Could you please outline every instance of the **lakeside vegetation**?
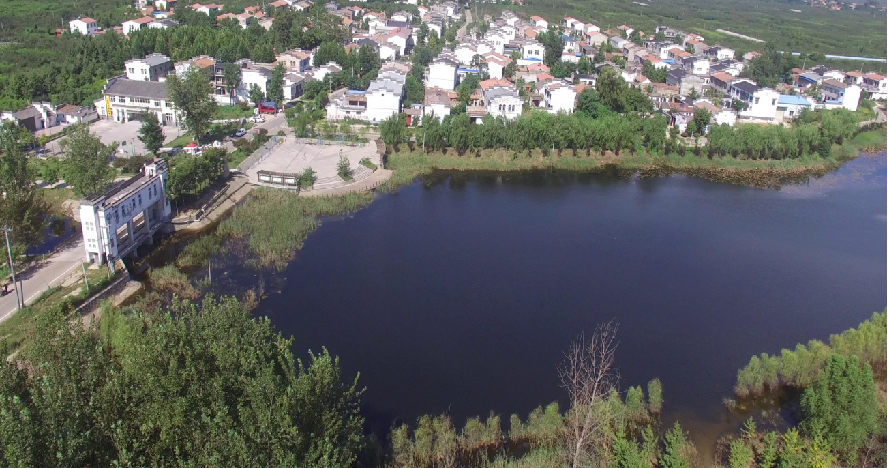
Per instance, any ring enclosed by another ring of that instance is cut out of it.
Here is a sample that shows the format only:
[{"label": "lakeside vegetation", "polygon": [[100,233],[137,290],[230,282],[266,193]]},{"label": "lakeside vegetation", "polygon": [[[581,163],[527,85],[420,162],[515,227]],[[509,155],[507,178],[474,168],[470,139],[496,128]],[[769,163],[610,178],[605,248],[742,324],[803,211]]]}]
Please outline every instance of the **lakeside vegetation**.
[{"label": "lakeside vegetation", "polygon": [[265,267],[272,266],[281,271],[292,258],[305,239],[319,224],[318,217],[351,213],[369,204],[373,199],[373,195],[365,192],[359,192],[338,196],[302,197],[293,192],[260,187],[253,191],[247,200],[235,209],[229,217],[220,224],[216,234],[225,237],[232,237],[245,240],[250,252],[255,255],[257,264]]}]

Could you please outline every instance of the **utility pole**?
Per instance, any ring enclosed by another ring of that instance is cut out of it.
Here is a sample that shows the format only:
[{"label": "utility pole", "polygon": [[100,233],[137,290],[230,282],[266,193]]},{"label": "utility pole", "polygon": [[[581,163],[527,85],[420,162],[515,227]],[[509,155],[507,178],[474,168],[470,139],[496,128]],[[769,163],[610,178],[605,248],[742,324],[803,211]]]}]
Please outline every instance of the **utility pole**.
[{"label": "utility pole", "polygon": [[12,279],[13,284],[15,289],[17,302],[17,310],[21,310],[23,303],[23,298],[20,297],[19,287],[15,277],[14,266],[11,253],[11,248],[9,240],[9,233],[12,229],[4,225],[2,228],[5,234],[7,248]]}]

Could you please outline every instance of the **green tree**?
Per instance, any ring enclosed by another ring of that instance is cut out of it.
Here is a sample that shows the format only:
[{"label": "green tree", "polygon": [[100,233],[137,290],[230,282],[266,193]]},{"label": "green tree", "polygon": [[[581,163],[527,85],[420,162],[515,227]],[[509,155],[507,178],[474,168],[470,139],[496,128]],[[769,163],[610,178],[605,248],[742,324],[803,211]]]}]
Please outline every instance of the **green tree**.
[{"label": "green tree", "polygon": [[822,436],[826,442],[838,452],[847,463],[855,464],[859,451],[871,437],[884,430],[884,418],[876,399],[872,370],[868,364],[861,364],[856,356],[846,357],[833,354],[813,383],[805,389],[801,401],[801,406],[803,417],[801,424],[803,431],[811,437]]},{"label": "green tree", "polygon": [[423,102],[425,89],[421,81],[412,75],[408,75],[405,84],[405,104],[418,104]]},{"label": "green tree", "polygon": [[9,124],[5,124],[0,127],[0,193],[4,193],[0,200],[0,226],[11,227],[10,237],[17,253],[22,252],[28,247],[39,245],[43,239],[44,220],[49,208],[39,195],[35,183],[35,177],[28,164],[28,159],[15,139],[15,128]]},{"label": "green tree", "polygon": [[155,113],[151,112],[147,112],[142,115],[142,124],[139,131],[139,139],[150,153],[157,155],[159,150],[163,144],[164,136],[162,128]]},{"label": "green tree", "polygon": [[283,106],[284,96],[283,90],[285,69],[283,64],[278,64],[272,71],[271,77],[268,83],[267,95],[269,100],[275,102],[277,106]]},{"label": "green tree", "polygon": [[625,105],[625,96],[629,87],[616,70],[611,67],[606,67],[602,69],[596,82],[595,90],[601,101],[607,107],[616,112],[623,112]]},{"label": "green tree", "polygon": [[310,166],[305,168],[302,172],[299,177],[299,187],[302,189],[308,189],[312,188],[317,179],[316,172]]},{"label": "green tree", "polygon": [[200,306],[178,301],[161,313],[127,316],[112,309],[103,313],[101,324],[87,327],[59,313],[38,324],[33,345],[23,357],[34,367],[27,370],[19,363],[0,363],[0,446],[5,465],[53,467],[74,466],[251,466],[258,460],[273,466],[351,467],[355,462],[362,443],[357,382],[343,382],[339,361],[326,351],[310,353],[308,362],[295,359],[290,350],[293,343],[277,334],[267,319],[250,319],[248,308],[234,299],[205,298]]},{"label": "green tree", "polygon": [[407,135],[406,124],[406,120],[402,114],[394,114],[380,123],[379,126],[380,137],[386,144],[397,148],[398,145],[406,140]]},{"label": "green tree", "polygon": [[659,461],[662,468],[690,468],[694,452],[693,445],[688,441],[686,436],[677,421],[672,428],[668,430],[665,436],[665,444],[664,451]]},{"label": "green tree", "polygon": [[72,185],[76,194],[83,197],[89,197],[103,193],[110,185],[114,177],[114,171],[109,165],[117,147],[117,142],[107,145],[103,144],[97,136],[91,134],[87,125],[83,124],[78,124],[69,128],[68,136],[60,141],[60,145],[66,153],[64,174],[66,182]]},{"label": "green tree", "polygon": [[752,449],[742,440],[731,440],[729,448],[729,468],[749,468],[752,464],[754,460],[754,454]]},{"label": "green tree", "polygon": [[339,160],[337,164],[337,174],[344,180],[351,180],[351,172],[350,163],[348,159],[344,154],[340,154]]},{"label": "green tree", "polygon": [[249,92],[249,97],[256,107],[258,108],[260,104],[264,99],[265,95],[261,88],[255,83],[250,86]]},{"label": "green tree", "polygon": [[224,66],[224,80],[225,86],[230,97],[230,102],[233,106],[235,97],[236,89],[240,82],[242,73],[240,67],[233,63],[226,63]]},{"label": "green tree", "polygon": [[648,393],[648,408],[651,413],[658,414],[661,412],[663,402],[662,395],[662,386],[659,379],[655,378],[649,382],[647,387]]},{"label": "green tree", "polygon": [[174,74],[169,75],[167,79],[168,95],[178,111],[182,112],[186,126],[193,132],[197,141],[208,132],[217,104],[213,96],[213,87],[206,72],[193,66],[181,76]]}]

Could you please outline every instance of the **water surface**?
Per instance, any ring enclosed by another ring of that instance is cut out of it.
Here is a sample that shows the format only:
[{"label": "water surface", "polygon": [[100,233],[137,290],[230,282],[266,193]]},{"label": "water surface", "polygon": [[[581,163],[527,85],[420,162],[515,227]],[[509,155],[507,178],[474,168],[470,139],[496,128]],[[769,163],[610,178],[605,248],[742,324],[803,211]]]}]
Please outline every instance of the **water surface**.
[{"label": "water surface", "polygon": [[665,413],[711,432],[724,417],[721,399],[730,396],[736,372],[754,353],[773,352],[850,328],[886,306],[886,187],[884,154],[857,159],[825,178],[778,191],[728,185],[682,176],[618,179],[601,176],[539,172],[507,175],[439,175],[384,196],[348,219],[324,223],[306,242],[286,271],[267,280],[269,296],[258,307],[285,335],[294,334],[296,351],[325,347],[340,357],[348,376],[360,371],[367,413],[382,428],[393,420],[410,421],[422,414],[449,412],[460,426],[465,417],[495,412],[525,415],[536,406],[565,398],[555,371],[564,351],[579,333],[592,333],[598,323],[614,319],[620,323],[618,358],[622,389],[659,377],[664,385]]}]

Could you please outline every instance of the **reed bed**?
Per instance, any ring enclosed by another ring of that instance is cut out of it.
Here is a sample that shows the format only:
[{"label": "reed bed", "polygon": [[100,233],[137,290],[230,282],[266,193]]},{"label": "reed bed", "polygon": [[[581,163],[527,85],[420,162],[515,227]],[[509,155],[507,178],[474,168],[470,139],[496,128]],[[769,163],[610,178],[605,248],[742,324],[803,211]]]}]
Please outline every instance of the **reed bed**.
[{"label": "reed bed", "polygon": [[219,236],[213,233],[199,237],[185,247],[180,255],[177,257],[175,262],[178,267],[183,269],[206,266],[208,261],[211,256],[217,254],[221,249],[222,244]]},{"label": "reed bed", "polygon": [[217,234],[221,236],[245,239],[250,251],[256,255],[261,266],[272,266],[281,271],[293,257],[306,238],[320,223],[319,216],[340,215],[351,213],[369,204],[374,199],[371,193],[350,193],[342,196],[302,197],[287,191],[263,188],[257,190],[220,225]]}]

